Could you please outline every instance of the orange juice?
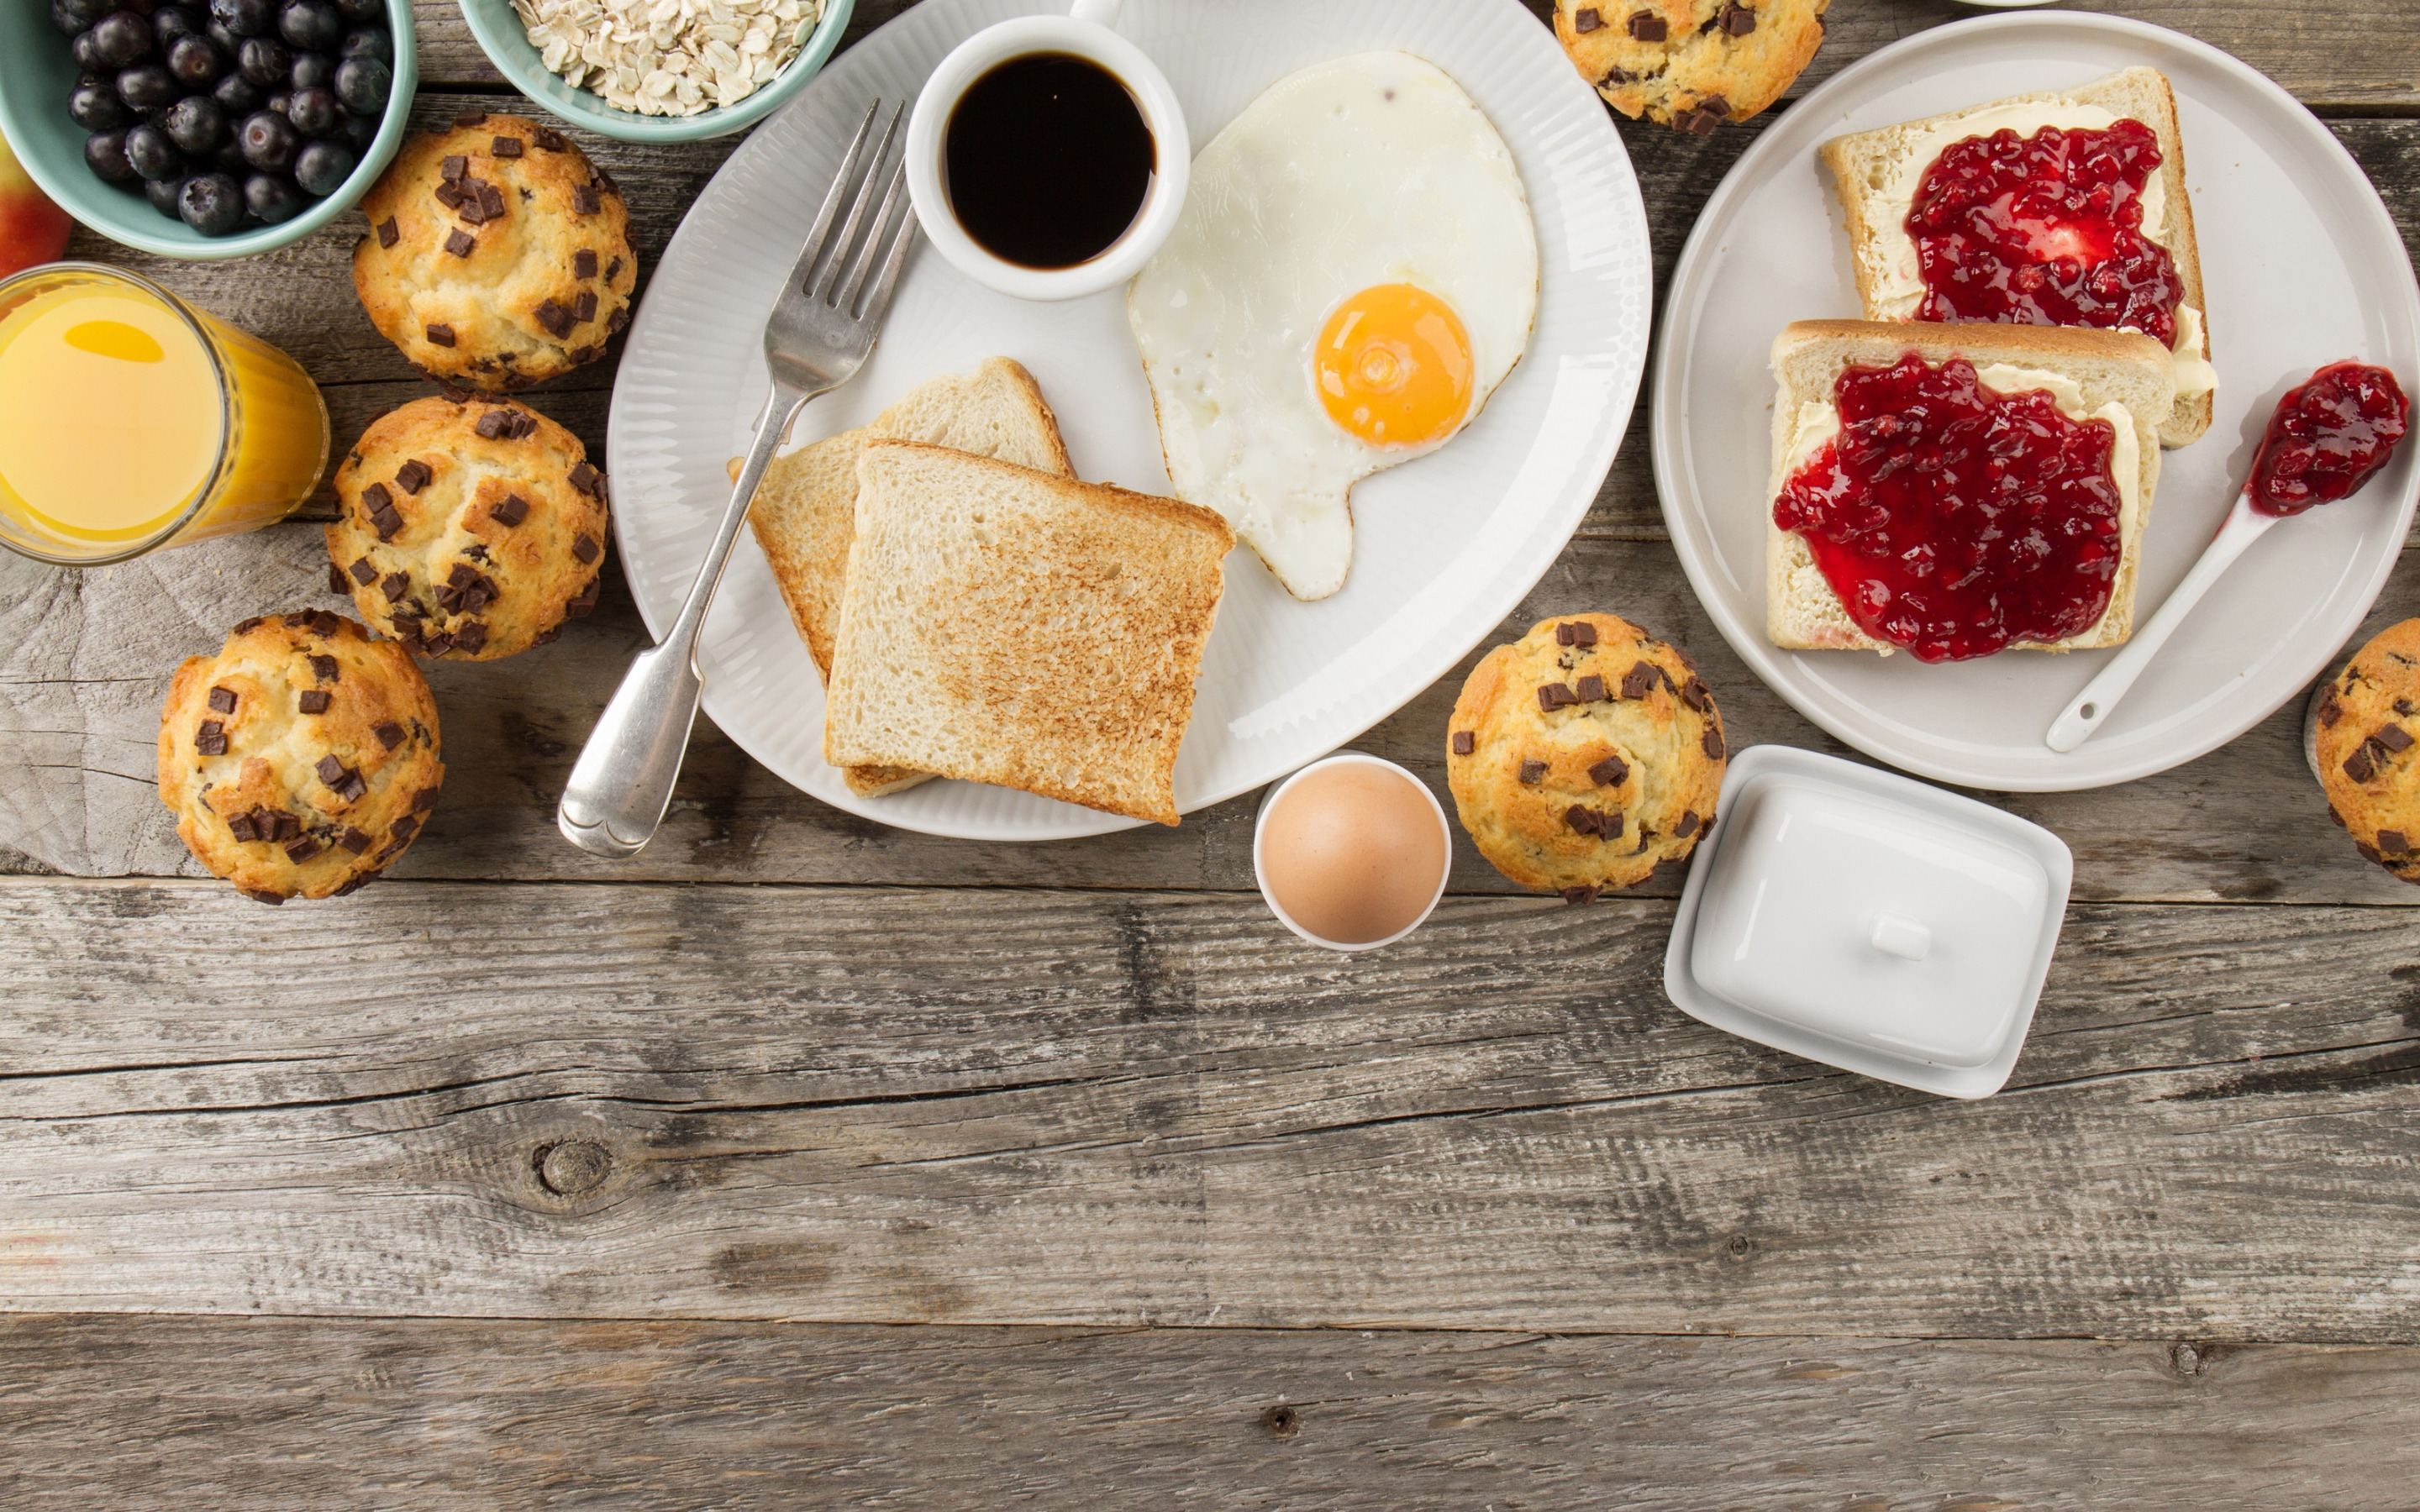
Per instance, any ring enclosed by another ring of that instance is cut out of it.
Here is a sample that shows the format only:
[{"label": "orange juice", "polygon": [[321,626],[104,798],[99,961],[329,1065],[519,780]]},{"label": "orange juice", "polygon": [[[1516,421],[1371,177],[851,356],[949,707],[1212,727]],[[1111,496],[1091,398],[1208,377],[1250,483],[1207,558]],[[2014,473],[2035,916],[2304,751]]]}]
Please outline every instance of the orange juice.
[{"label": "orange juice", "polygon": [[156,548],[260,527],[283,517],[311,494],[327,459],[329,438],[325,409],[310,379],[284,354],[133,275],[88,265],[60,264],[34,270],[0,284],[0,542],[45,561],[79,564],[122,560]]}]

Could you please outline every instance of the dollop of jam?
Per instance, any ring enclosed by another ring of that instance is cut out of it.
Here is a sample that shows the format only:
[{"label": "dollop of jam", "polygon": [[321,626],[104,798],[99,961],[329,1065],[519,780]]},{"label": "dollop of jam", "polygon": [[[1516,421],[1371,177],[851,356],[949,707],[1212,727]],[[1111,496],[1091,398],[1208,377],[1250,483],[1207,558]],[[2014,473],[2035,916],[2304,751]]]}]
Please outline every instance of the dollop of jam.
[{"label": "dollop of jam", "polygon": [[1920,320],[2136,329],[2172,347],[2183,287],[2168,252],[2141,232],[2143,189],[2164,162],[2155,133],[2138,120],[2122,119],[2102,130],[2043,129],[2025,138],[2009,130],[1962,140],[1944,150],[1924,174],[1905,221],[1926,293],[1916,314]]},{"label": "dollop of jam", "polygon": [[2384,466],[2407,430],[2411,404],[2390,371],[2350,361],[2320,367],[2307,382],[2285,394],[2273,415],[2254,462],[2248,487],[2255,508],[2273,516],[2288,516],[2350,496]]},{"label": "dollop of jam", "polygon": [[1773,508],[1775,524],[1804,536],[1820,569],[1860,630],[1930,663],[1994,654],[2015,641],[2049,642],[2082,634],[2098,623],[2108,606],[2121,557],[2121,497],[2111,469],[2116,432],[2107,421],[2071,419],[2042,390],[2002,393],[1982,384],[1970,362],[1956,357],[1934,367],[1911,353],[1889,368],[1848,365],[1834,385],[1842,429],[1788,479]]}]

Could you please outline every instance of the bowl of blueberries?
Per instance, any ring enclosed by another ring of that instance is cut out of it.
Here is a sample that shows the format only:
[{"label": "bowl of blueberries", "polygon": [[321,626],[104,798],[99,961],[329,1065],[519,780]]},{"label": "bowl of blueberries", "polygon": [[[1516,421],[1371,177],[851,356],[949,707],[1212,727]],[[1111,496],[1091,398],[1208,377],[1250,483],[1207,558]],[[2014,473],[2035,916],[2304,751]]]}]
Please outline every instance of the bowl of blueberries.
[{"label": "bowl of blueberries", "polygon": [[363,195],[398,148],[417,81],[411,0],[47,0],[0,2],[0,129],[40,188],[81,223],[119,242],[167,256],[223,259],[290,244],[334,219]]}]

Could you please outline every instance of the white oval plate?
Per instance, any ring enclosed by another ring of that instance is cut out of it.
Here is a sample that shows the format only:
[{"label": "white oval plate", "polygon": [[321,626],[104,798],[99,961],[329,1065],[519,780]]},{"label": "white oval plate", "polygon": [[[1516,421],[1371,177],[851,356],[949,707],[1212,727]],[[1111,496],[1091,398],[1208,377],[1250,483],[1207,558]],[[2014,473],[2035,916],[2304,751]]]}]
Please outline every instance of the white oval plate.
[{"label": "white oval plate", "polygon": [[[1644,208],[1624,150],[1605,109],[1520,0],[1129,0],[1120,29],[1161,64],[1179,95],[1197,147],[1264,86],[1297,68],[1345,53],[1400,47],[1440,65],[1474,97],[1512,147],[1532,202],[1543,264],[1540,307],[1527,355],[1474,424],[1444,449],[1357,486],[1356,557],[1345,589],[1316,605],[1291,600],[1247,548],[1235,551],[1174,779],[1178,808],[1189,811],[1259,786],[1350,740],[1430,686],[1510,611],[1557,557],[1603,483],[1636,394],[1651,325],[1651,261]],[[651,633],[674,619],[727,496],[725,459],[741,452],[767,385],[759,348],[763,322],[848,135],[871,99],[909,100],[944,54],[984,24],[1050,8],[1022,0],[925,0],[836,57],[799,98],[758,128],[704,191],[665,254],[628,338],[609,416],[609,453],[623,563]],[[1155,492],[1167,490],[1151,404],[1118,290],[1060,304],[1027,303],[980,288],[924,246],[915,255],[874,357],[854,382],[809,406],[791,433],[792,448],[863,423],[916,381],[1004,354],[1032,369],[1056,411],[1080,476]],[[1132,827],[1135,822],[1001,788],[938,781],[887,798],[857,798],[821,757],[823,690],[760,552],[744,535],[706,625],[700,652],[706,711],[745,750],[799,788],[846,810],[905,828],[972,839],[1047,841]]]},{"label": "white oval plate", "polygon": [[2144,546],[2137,623],[2156,609],[2203,549],[2236,495],[2275,398],[2323,363],[2355,355],[2420,382],[2420,293],[2396,227],[2361,170],[2319,120],[2249,66],[2180,34],[2130,20],[2067,13],[1981,18],[1924,32],[1849,67],[1795,105],[1740,159],[1699,219],[1672,281],[1654,380],[1654,457],[1666,520],[1691,583],[1728,641],[1770,687],[1823,729],[1878,760],[1938,780],[1995,791],[2062,791],[2129,781],[2199,757],[2254,726],[2316,676],[2362,620],[2396,562],[2420,492],[2420,447],[2410,447],[2354,500],[2318,510],[2270,533],[2215,586],[2100,733],[2072,753],[2053,753],[2041,741],[2052,720],[2112,653],[2007,654],[1961,664],[1924,665],[1904,655],[1781,652],[1765,640],[1764,562],[1773,339],[1790,320],[1859,314],[1844,229],[1815,150],[1828,138],[2020,93],[2068,86],[2128,65],[2152,64],[2169,76],[2178,100],[2220,385],[2214,425],[2195,445],[2167,453]]}]

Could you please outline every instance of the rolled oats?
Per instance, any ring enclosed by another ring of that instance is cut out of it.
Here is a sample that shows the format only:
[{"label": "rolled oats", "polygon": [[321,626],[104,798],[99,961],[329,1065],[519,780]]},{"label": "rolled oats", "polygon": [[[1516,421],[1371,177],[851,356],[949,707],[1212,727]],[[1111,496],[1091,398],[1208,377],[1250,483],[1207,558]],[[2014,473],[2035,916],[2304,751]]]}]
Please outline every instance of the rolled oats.
[{"label": "rolled oats", "polygon": [[820,0],[512,0],[530,41],[548,69],[619,109],[646,116],[684,116],[736,104],[767,85],[798,55],[821,16]]}]

